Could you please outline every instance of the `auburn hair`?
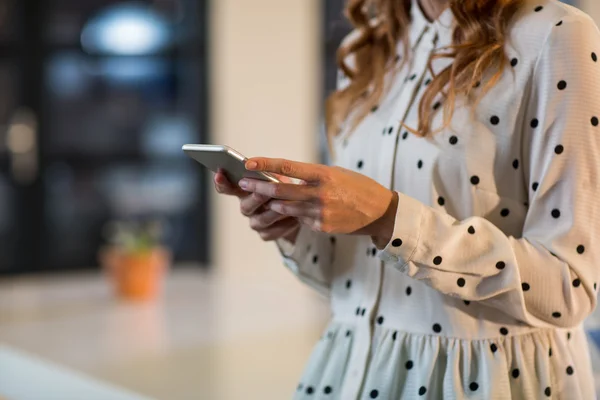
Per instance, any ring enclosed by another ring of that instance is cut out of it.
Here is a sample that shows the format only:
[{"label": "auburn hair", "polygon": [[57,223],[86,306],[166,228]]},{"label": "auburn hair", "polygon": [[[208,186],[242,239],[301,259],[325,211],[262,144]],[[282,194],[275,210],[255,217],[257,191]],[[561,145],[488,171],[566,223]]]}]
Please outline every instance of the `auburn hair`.
[{"label": "auburn hair", "polygon": [[[439,94],[445,98],[443,110],[444,116],[442,130],[450,124],[457,96],[465,96],[472,99],[473,109],[481,97],[494,86],[502,74],[508,60],[504,50],[508,24],[525,0],[449,0],[449,7],[453,13],[455,22],[450,46],[435,50],[430,58],[428,68],[433,73],[431,66],[432,60],[440,58],[452,58],[453,62],[448,67],[433,77],[420,102],[417,128],[405,127],[412,133],[422,137],[432,133],[433,101]],[[326,118],[327,136],[330,152],[333,152],[332,139],[340,133],[342,125],[347,123],[353,130],[373,107],[377,105],[388,88],[384,87],[386,74],[397,67],[395,62],[397,45],[401,41],[405,55],[409,55],[408,30],[411,22],[409,14],[414,0],[348,0],[344,13],[355,28],[354,32],[337,50],[337,65],[350,82],[347,86],[332,93],[326,101]],[[483,75],[490,70],[495,72],[482,88],[476,98],[472,98],[472,90],[479,86]],[[400,67],[408,61],[408,57],[403,57]]]}]

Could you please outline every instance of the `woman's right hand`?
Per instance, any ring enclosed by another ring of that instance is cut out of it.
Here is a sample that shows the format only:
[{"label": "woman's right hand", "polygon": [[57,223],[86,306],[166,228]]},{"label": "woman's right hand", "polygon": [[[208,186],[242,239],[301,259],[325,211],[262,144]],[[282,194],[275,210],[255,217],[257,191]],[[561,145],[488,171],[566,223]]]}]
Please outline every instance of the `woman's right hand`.
[{"label": "woman's right hand", "polygon": [[[298,232],[300,228],[300,223],[296,218],[284,216],[272,210],[265,209],[264,205],[269,202],[271,198],[254,193],[249,193],[243,190],[238,186],[231,183],[224,174],[221,168],[214,176],[214,182],[216,191],[222,194],[235,196],[240,199],[240,210],[243,215],[249,218],[250,227],[257,232],[264,241],[271,241],[283,238],[294,244]],[[293,182],[285,176],[277,175],[278,179],[286,183]]]}]

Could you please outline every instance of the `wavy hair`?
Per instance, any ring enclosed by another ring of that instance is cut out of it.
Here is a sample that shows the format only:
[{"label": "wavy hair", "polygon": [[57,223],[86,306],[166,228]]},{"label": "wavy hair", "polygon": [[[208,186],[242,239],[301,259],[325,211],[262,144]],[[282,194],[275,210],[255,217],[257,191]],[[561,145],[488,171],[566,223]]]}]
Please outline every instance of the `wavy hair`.
[{"label": "wavy hair", "polygon": [[[394,68],[397,44],[401,41],[405,54],[409,54],[408,29],[410,25],[410,11],[413,0],[348,0],[344,13],[355,28],[355,35],[350,36],[337,50],[337,63],[339,68],[350,80],[349,85],[332,93],[326,101],[326,120],[328,144],[332,152],[332,138],[340,133],[342,125],[347,121],[353,130],[358,124],[379,101],[388,89],[385,85],[385,75]],[[473,100],[473,108],[484,94],[496,84],[508,61],[504,49],[508,24],[525,0],[449,0],[449,6],[454,16],[455,23],[451,45],[435,51],[430,58],[428,68],[432,72],[432,61],[439,58],[453,58],[451,65],[433,77],[422,97],[419,107],[419,116],[417,130],[406,127],[411,133],[422,137],[432,133],[433,101],[440,93],[445,99],[443,125],[440,131],[449,125],[455,108],[456,98],[463,95],[472,98],[472,90],[480,84],[483,74],[491,70],[496,71]],[[401,66],[407,62],[408,57],[404,57]],[[349,58],[353,58],[352,67],[348,63]]]}]

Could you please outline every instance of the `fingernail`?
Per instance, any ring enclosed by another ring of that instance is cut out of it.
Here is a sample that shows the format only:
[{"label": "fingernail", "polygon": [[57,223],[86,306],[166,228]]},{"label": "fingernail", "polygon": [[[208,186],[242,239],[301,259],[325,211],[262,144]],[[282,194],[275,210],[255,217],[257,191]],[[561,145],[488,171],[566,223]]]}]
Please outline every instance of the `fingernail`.
[{"label": "fingernail", "polygon": [[248,185],[248,181],[245,179],[243,179],[239,181],[239,185],[242,189],[246,189]]},{"label": "fingernail", "polygon": [[257,167],[257,163],[254,161],[250,161],[246,164],[246,168],[249,169],[255,169]]}]

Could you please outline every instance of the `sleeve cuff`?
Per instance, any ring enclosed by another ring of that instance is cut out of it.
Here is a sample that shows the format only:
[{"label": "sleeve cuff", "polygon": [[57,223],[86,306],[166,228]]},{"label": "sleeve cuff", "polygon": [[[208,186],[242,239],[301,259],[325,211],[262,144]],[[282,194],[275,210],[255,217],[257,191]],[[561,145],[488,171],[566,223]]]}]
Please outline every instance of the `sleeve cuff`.
[{"label": "sleeve cuff", "polygon": [[[306,225],[302,225],[299,231],[296,239],[295,244],[293,244],[284,239],[277,239],[276,242],[282,257],[286,260],[286,264],[288,264],[287,260],[296,263],[300,263],[302,256],[306,255],[308,246],[312,237],[311,232],[312,232]],[[293,268],[296,270],[298,268]]]},{"label": "sleeve cuff", "polygon": [[398,206],[395,217],[393,234],[391,239],[383,249],[379,253],[379,258],[386,262],[397,264],[402,271],[404,269],[413,256],[419,244],[421,229],[421,224],[425,206],[419,201],[398,191]]}]

